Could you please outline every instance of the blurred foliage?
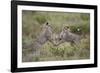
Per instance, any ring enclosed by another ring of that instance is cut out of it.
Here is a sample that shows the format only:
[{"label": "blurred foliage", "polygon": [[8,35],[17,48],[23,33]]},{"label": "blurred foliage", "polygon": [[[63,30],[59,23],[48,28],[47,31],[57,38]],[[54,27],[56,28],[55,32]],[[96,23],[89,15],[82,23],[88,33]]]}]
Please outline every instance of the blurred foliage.
[{"label": "blurred foliage", "polygon": [[[22,46],[25,47],[27,45],[31,44],[37,37],[40,33],[41,31],[41,29],[45,22],[49,22],[53,28],[53,31],[56,33],[60,33],[63,27],[65,26],[69,26],[71,30],[71,32],[81,35],[85,35],[87,37],[83,37],[82,42],[80,45],[80,48],[82,49],[78,49],[72,46],[68,43],[66,43],[62,44],[57,47],[56,47],[49,43],[49,42],[43,45],[40,50],[41,54],[39,57],[32,57],[32,54],[27,54],[31,51],[28,51],[29,48],[25,49],[23,47],[23,51],[22,55],[23,54],[22,58],[23,62],[32,61],[44,61],[61,60],[67,60],[84,59],[89,59],[90,55],[90,37],[89,39],[90,35],[90,15],[87,13],[80,13],[58,12],[50,12],[34,11],[29,11],[23,10],[22,13],[22,36],[23,34],[22,39]],[[31,46],[30,49],[32,48]]]},{"label": "blurred foliage", "polygon": [[90,26],[88,24],[90,23],[86,23],[82,25],[76,24],[76,27],[75,25],[73,26],[74,25],[70,26],[70,28],[73,33],[84,34],[84,33],[87,34],[90,32]]}]

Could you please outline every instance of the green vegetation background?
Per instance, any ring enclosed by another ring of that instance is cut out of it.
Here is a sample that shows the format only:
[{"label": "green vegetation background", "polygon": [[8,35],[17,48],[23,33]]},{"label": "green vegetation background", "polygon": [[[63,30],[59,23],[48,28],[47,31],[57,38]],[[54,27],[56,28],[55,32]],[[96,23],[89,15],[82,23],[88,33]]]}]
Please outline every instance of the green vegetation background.
[{"label": "green vegetation background", "polygon": [[[32,50],[28,50],[32,48],[30,45],[30,48],[25,48],[27,49],[23,48],[22,51],[22,61],[24,62],[41,61],[46,61],[63,60],[70,60],[85,59],[89,59],[90,57],[90,14],[86,13],[73,13],[69,12],[71,13],[65,12],[66,13],[62,12],[50,12],[34,11],[29,11],[23,10],[22,13],[22,45],[23,47],[30,44],[36,39],[39,34],[40,34],[41,30],[42,27],[45,22],[49,22],[53,28],[54,32],[57,33],[61,32],[62,28],[62,27],[67,26],[69,26],[72,32],[76,34],[78,34],[83,37],[81,41],[80,46],[82,48],[76,48],[70,45],[71,44],[67,42],[58,46],[58,47],[53,46],[50,42],[48,42],[42,46],[40,50],[41,54],[38,58],[34,57],[33,58],[31,53],[31,55],[29,55],[31,51]],[[77,31],[78,27],[80,30],[81,31]]]}]

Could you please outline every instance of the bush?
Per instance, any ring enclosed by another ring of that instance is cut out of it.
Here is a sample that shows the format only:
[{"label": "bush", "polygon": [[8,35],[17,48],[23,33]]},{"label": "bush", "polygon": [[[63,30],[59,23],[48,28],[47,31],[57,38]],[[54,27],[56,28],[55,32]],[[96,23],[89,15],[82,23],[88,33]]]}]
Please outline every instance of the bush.
[{"label": "bush", "polygon": [[[88,23],[84,24],[78,24],[71,26],[70,27],[71,31],[74,33],[81,34],[85,34],[83,33],[88,34],[90,31],[90,27]],[[79,28],[79,32],[78,30]]]}]

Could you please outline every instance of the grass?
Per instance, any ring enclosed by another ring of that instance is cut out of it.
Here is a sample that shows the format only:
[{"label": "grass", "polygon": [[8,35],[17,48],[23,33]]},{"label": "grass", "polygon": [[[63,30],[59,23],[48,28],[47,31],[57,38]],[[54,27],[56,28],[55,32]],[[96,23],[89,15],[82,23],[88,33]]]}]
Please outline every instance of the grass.
[{"label": "grass", "polygon": [[[40,55],[35,57],[33,56],[32,52],[32,48],[30,47],[25,49],[24,47],[22,50],[22,61],[25,62],[31,62],[36,61],[34,62],[41,61],[49,61],[66,60],[74,60],[85,59],[89,59],[90,57],[90,33],[89,35],[90,31],[90,21],[89,23],[90,18],[88,13],[69,13],[65,12],[67,13],[53,12],[45,12],[31,11],[27,11],[23,10],[22,13],[22,36],[23,34],[22,39],[22,45],[23,47],[32,43],[36,38],[39,34],[41,30],[42,25],[46,22],[48,21],[51,25],[52,26],[55,33],[57,33],[61,32],[62,28],[62,27],[66,26],[70,26],[72,32],[77,34],[84,35],[85,35],[82,39],[80,45],[79,43],[80,48],[76,48],[76,47],[69,45],[71,44],[67,42],[62,44],[58,46],[54,46],[49,42],[45,43],[39,50],[40,51]],[[82,29],[79,31],[77,31],[77,27],[78,28]]]}]

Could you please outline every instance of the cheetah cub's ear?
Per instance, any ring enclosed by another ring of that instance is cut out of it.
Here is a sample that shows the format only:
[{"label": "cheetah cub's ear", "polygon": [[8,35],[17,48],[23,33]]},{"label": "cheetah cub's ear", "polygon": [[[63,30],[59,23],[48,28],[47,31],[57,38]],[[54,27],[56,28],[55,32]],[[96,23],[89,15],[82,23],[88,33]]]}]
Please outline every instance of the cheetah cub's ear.
[{"label": "cheetah cub's ear", "polygon": [[63,31],[66,31],[64,32],[69,31],[70,31],[70,30],[69,26],[65,26],[64,28],[63,26]]},{"label": "cheetah cub's ear", "polygon": [[46,21],[45,26],[47,26],[51,27],[51,25],[48,21],[47,23]]},{"label": "cheetah cub's ear", "polygon": [[46,25],[49,25],[48,21],[47,23],[46,21]]}]

